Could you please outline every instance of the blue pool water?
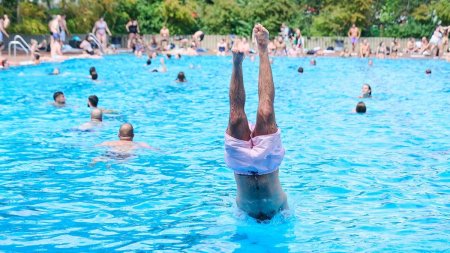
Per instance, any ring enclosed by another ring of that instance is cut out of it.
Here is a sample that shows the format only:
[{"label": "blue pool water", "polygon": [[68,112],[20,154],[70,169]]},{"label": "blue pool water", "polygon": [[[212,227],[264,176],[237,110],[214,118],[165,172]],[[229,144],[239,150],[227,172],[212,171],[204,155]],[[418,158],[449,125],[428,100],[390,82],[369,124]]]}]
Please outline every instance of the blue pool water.
[{"label": "blue pool water", "polygon": [[[307,58],[276,58],[273,68],[276,91],[276,116],[286,150],[286,156],[280,170],[280,178],[291,208],[286,214],[277,216],[269,224],[260,224],[242,214],[235,206],[235,184],[232,172],[225,167],[223,155],[223,137],[228,119],[228,88],[231,70],[231,58],[199,57],[167,60],[168,73],[151,73],[144,60],[120,54],[99,60],[71,60],[64,63],[15,68],[0,72],[0,251],[11,252],[96,252],[141,252],[145,251],[186,252],[345,252],[359,251],[380,252],[442,252],[450,250],[450,135],[450,64],[440,61],[416,60],[375,60],[373,67],[368,67],[366,61],[358,59],[319,58],[317,67],[309,66]],[[135,128],[135,140],[149,143],[159,151],[141,151],[127,160],[115,160],[107,156],[107,149],[95,145],[104,141],[117,139],[117,130],[122,122],[131,122]],[[100,98],[99,107],[120,111],[119,115],[106,115],[103,128],[93,132],[74,131],[76,127],[89,120],[87,97],[93,93]],[[253,122],[257,105],[257,78],[258,62],[245,59],[244,70],[247,98],[246,111]],[[367,115],[352,114],[364,81],[372,85],[373,99],[363,99],[369,109]],[[52,93],[58,90],[65,92],[68,107],[60,108],[51,107]],[[89,66],[97,66],[100,82],[93,82],[88,77]],[[178,71],[184,71],[189,82],[184,84],[174,83]],[[50,76],[53,67],[59,67],[62,75]],[[297,73],[298,65],[306,69],[302,76]],[[432,76],[424,75],[425,68],[432,68]],[[94,163],[94,158],[107,158],[103,162]]]}]

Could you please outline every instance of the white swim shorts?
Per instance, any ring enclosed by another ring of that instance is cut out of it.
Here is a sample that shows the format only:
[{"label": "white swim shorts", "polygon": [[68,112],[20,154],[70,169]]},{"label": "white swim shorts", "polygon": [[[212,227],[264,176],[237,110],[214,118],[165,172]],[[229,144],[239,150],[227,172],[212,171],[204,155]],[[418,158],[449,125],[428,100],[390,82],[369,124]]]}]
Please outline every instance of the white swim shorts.
[{"label": "white swim shorts", "polygon": [[[225,133],[225,160],[228,167],[234,170],[235,174],[248,175],[260,175],[272,173],[278,169],[284,157],[285,152],[281,142],[281,131],[279,128],[276,133],[253,137],[247,141],[237,139]],[[254,125],[249,124],[252,132],[251,136],[253,136]]]}]

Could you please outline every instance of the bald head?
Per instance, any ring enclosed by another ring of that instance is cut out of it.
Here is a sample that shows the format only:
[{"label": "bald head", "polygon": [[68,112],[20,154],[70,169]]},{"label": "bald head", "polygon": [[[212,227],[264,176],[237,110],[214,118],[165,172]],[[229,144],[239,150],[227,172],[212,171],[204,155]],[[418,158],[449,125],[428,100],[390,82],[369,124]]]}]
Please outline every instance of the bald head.
[{"label": "bald head", "polygon": [[102,111],[100,109],[94,108],[96,109],[91,110],[91,120],[94,121],[102,121]]},{"label": "bald head", "polygon": [[125,123],[123,124],[122,124],[119,130],[119,136],[120,140],[127,140],[132,141],[134,136],[134,131],[133,126],[129,123]]}]

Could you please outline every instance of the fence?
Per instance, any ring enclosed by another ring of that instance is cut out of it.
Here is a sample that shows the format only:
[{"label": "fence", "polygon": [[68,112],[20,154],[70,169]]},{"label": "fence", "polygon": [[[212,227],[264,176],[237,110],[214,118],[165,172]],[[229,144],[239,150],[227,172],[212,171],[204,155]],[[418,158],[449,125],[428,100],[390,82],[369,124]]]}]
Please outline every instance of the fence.
[{"label": "fence", "polygon": [[[351,45],[348,37],[304,37],[305,48],[310,49],[318,47],[325,49],[330,46],[336,47],[339,41],[343,42],[343,46],[347,48],[351,48]],[[201,47],[205,48],[210,52],[214,52],[217,47],[217,43],[222,39],[230,40],[232,39],[231,35],[206,35],[201,43]],[[359,40],[360,42],[365,39],[367,39],[369,43],[373,49],[377,47],[380,42],[384,41],[388,47],[395,38],[366,37],[368,38],[360,38]],[[22,37],[29,43],[31,39],[35,39],[39,42],[45,39],[49,41],[51,35],[23,35]],[[126,35],[117,35],[116,37],[120,42],[120,46],[126,49],[128,36]],[[192,36],[174,36],[170,38],[174,44],[179,45],[179,40],[185,38],[190,39]],[[155,36],[158,42],[160,39],[159,33],[158,35],[148,35],[144,35],[144,38],[147,42],[150,41],[153,36]],[[397,39],[399,43],[402,48],[406,47],[407,39]],[[7,48],[8,42],[9,44],[9,39],[4,37],[5,48]],[[78,35],[81,39],[85,37],[85,35],[80,34]],[[10,34],[10,38],[14,38],[14,34]]]}]

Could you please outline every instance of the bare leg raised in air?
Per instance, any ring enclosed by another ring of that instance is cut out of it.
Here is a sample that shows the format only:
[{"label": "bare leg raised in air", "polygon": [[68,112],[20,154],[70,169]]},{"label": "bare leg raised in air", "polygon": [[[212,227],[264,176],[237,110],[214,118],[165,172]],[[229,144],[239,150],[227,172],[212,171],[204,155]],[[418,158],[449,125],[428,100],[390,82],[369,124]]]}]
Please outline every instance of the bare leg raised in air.
[{"label": "bare leg raised in air", "polygon": [[230,114],[229,123],[225,137],[225,159],[227,164],[234,172],[237,185],[237,194],[236,201],[239,208],[248,213],[251,217],[261,220],[270,219],[281,210],[288,208],[286,196],[281,187],[279,180],[279,172],[278,168],[284,156],[284,150],[282,146],[280,132],[275,121],[274,102],[275,92],[267,46],[269,41],[269,33],[262,25],[257,24],[253,30],[258,46],[260,61],[258,89],[259,100],[255,127],[250,127],[244,110],[245,102],[245,92],[243,84],[242,63],[244,57],[240,41],[236,42],[233,48],[233,70],[230,85]]}]

